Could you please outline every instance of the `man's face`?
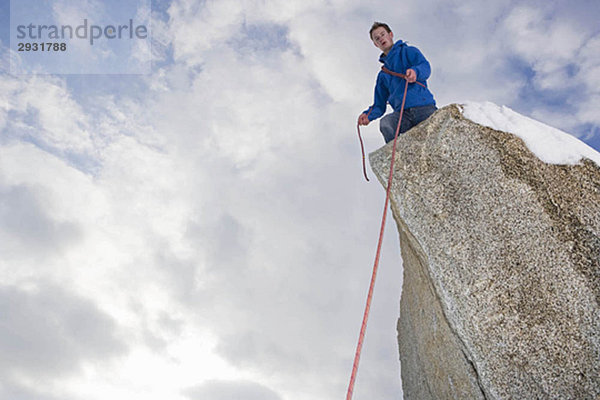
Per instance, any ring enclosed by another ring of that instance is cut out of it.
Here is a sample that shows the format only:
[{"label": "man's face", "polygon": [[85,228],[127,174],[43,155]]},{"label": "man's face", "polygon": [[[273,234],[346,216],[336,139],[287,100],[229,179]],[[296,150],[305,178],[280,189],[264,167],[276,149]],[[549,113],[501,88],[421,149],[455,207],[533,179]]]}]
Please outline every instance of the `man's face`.
[{"label": "man's face", "polygon": [[371,37],[374,43],[376,47],[377,47],[385,53],[387,54],[392,47],[394,42],[393,41],[393,33],[388,31],[383,27],[379,27],[372,31]]}]

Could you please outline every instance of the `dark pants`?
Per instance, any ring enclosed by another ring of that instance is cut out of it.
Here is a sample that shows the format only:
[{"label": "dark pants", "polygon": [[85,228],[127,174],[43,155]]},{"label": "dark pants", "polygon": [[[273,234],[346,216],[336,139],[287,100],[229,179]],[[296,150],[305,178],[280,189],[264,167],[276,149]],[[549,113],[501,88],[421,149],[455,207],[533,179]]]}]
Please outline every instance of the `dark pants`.
[{"label": "dark pants", "polygon": [[[409,108],[404,110],[399,133],[403,133],[425,120],[434,113],[438,108],[434,105],[428,105],[424,106],[421,106]],[[395,137],[400,111],[396,111],[386,115],[380,120],[380,130],[384,137],[386,143],[392,141]]]}]

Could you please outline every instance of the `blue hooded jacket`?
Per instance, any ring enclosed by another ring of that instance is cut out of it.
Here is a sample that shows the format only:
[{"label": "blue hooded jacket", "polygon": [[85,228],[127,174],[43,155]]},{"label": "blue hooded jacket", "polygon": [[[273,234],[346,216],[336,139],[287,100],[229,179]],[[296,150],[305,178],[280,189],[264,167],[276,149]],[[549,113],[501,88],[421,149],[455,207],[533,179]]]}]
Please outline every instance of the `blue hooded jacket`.
[{"label": "blue hooded jacket", "polygon": [[[381,54],[379,61],[383,63],[389,70],[400,73],[405,74],[407,69],[411,68],[416,71],[418,81],[427,86],[426,80],[428,79],[431,73],[431,68],[429,63],[420,51],[415,47],[407,45],[404,41],[398,40],[389,51],[387,55]],[[405,84],[405,80],[380,71],[377,77],[374,98],[374,104],[364,112],[369,114],[368,118],[371,121],[380,117],[385,113],[387,102],[389,102],[394,111],[399,111],[402,104],[402,100]],[[406,96],[405,109],[413,107],[429,105],[435,105],[435,101],[433,95],[428,88],[422,86],[415,83],[409,83]]]}]

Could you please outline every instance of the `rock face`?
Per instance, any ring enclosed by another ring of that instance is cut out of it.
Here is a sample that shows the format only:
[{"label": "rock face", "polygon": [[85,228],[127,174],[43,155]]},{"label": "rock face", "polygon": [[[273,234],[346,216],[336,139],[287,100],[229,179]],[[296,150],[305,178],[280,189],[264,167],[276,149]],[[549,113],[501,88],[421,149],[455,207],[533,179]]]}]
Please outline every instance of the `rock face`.
[{"label": "rock face", "polygon": [[[404,399],[600,399],[600,167],[586,159],[579,165],[552,165],[541,162],[517,136],[479,125],[463,117],[459,106],[452,105],[439,110],[427,121],[399,137],[391,199],[392,209],[399,229],[404,269],[404,281],[398,330]],[[391,143],[370,155],[370,163],[381,182],[386,185],[392,149]]]}]

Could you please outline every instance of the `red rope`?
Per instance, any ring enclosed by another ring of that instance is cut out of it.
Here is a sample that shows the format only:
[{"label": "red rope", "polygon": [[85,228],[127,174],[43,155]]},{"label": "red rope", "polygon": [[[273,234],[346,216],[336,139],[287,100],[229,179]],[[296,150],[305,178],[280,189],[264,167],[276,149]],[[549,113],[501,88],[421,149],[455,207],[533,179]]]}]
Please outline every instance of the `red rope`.
[{"label": "red rope", "polygon": [[[408,86],[408,81],[406,81],[398,124],[396,129],[392,152],[390,167],[386,191],[386,195],[383,214],[373,270],[368,294],[356,351],[349,385],[346,400],[351,400],[354,388],[361,353],[369,315],[377,273],[380,257],[381,250],[388,207],[393,176],[393,169],[395,161],[396,146],[400,128],[406,97]],[[363,154],[363,163],[364,161],[364,152]],[[359,136],[360,138],[360,129]]]},{"label": "red rope", "polygon": [[[360,143],[362,156],[362,163],[363,173],[366,180],[369,181],[369,179],[367,175],[365,158],[365,154],[363,142],[360,130],[360,126],[357,122],[357,127],[358,135]],[[367,114],[367,118],[371,112],[373,108],[371,107]]]},{"label": "red rope", "polygon": [[357,124],[357,128],[359,140],[360,142],[362,157],[362,163],[363,173],[366,180],[369,181],[369,179],[367,175],[365,157],[365,155],[363,142],[360,131],[360,125]]},{"label": "red rope", "polygon": [[[407,80],[407,75],[390,70],[384,66],[382,66],[381,69],[384,72],[394,76],[399,77],[403,79]],[[426,88],[426,85],[420,82],[416,81],[413,83],[416,83],[420,85],[421,86]]]}]

